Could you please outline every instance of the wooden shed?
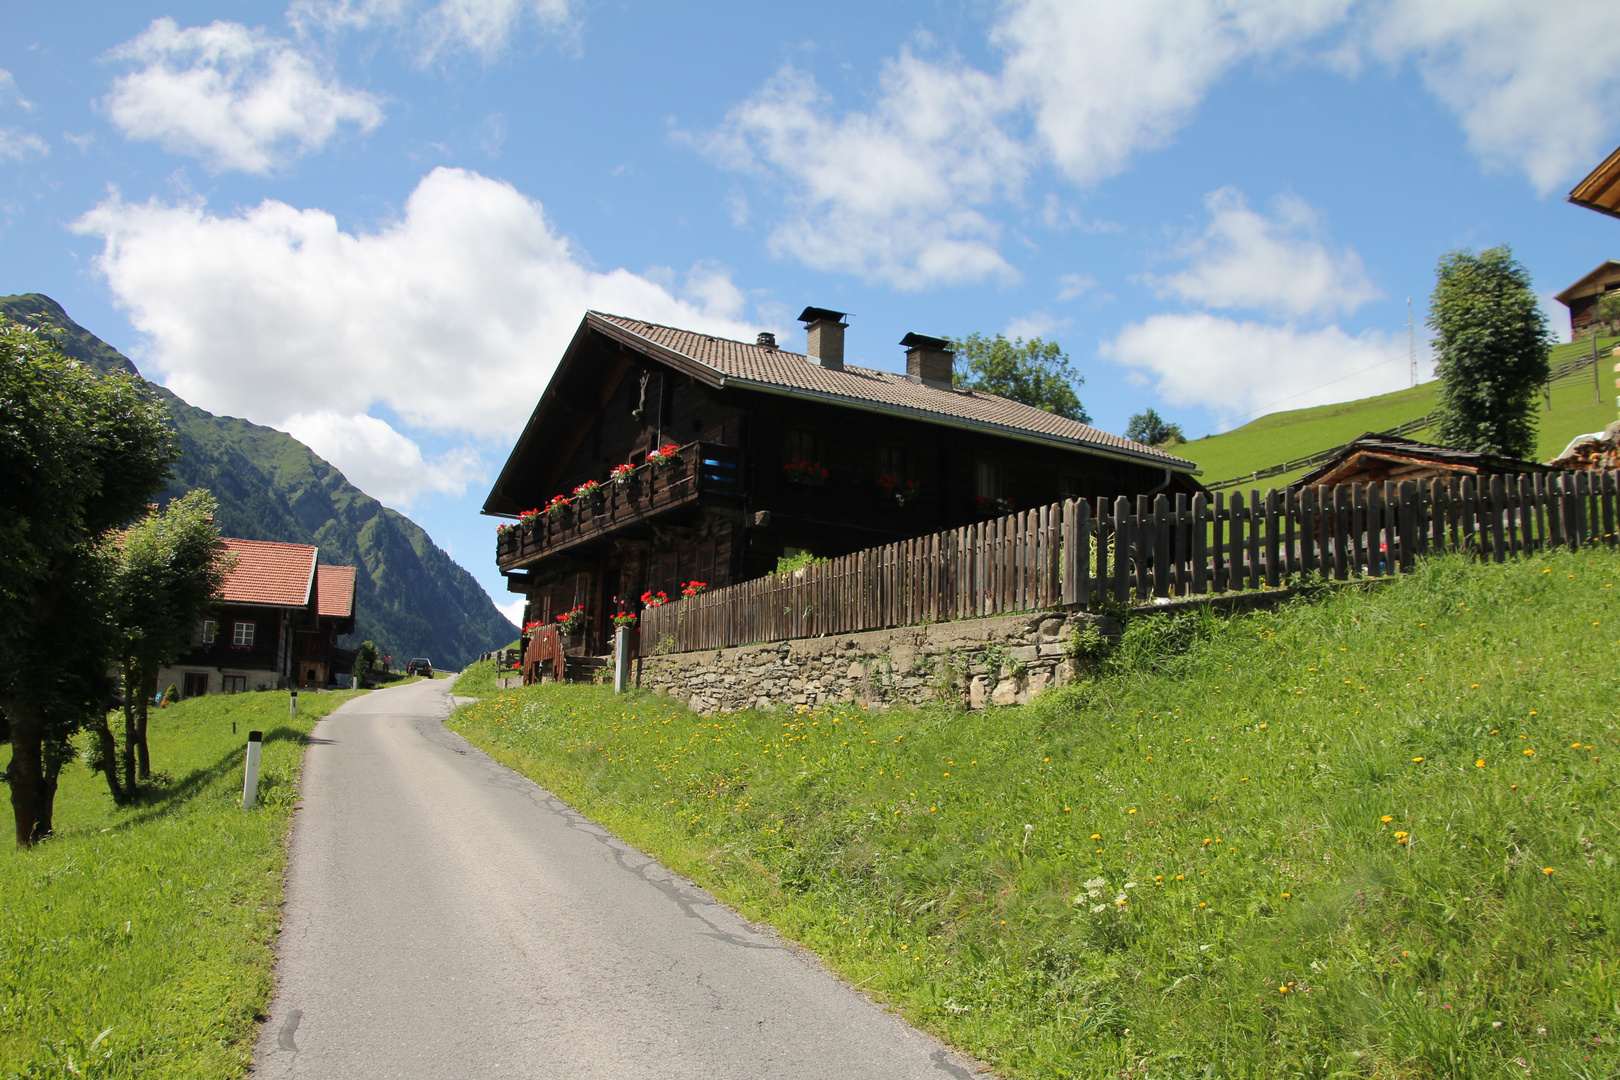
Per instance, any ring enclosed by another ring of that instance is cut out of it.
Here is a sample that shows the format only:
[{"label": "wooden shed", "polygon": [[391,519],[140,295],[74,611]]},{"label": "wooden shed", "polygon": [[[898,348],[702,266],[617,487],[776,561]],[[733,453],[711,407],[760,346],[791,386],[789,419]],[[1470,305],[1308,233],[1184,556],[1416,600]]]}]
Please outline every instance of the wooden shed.
[{"label": "wooden shed", "polygon": [[1495,455],[1462,450],[1386,434],[1368,432],[1345,444],[1333,457],[1289,485],[1290,489],[1322,485],[1330,486],[1347,483],[1380,483],[1388,481],[1470,475],[1480,476],[1556,472],[1552,466]]}]

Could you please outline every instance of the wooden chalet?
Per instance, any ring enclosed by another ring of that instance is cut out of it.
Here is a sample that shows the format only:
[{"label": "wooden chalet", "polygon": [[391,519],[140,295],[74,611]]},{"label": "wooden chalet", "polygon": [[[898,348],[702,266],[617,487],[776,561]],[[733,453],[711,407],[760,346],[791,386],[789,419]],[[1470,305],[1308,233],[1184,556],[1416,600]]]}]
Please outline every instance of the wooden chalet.
[{"label": "wooden chalet", "polygon": [[339,672],[346,674],[355,654],[337,647],[338,637],[355,632],[355,567],[321,565],[314,546],[224,538],[224,544],[236,561],[209,616],[198,625],[190,651],[159,672],[158,686],[176,685],[183,697],[297,687],[318,688],[333,684]]},{"label": "wooden chalet", "polygon": [[807,307],[807,354],[780,350],[769,332],[748,343],[593,311],[586,314],[483,506],[486,514],[521,520],[498,531],[496,559],[511,591],[528,596],[527,620],[550,623],[575,608],[583,609],[583,629],[566,641],[571,655],[606,652],[616,611],[636,612],[644,591],[676,597],[686,581],[721,586],[769,574],[784,555],[831,557],[1074,496],[1092,497],[1199,491],[1193,462],[1005,398],[952,387],[953,356],[942,339],[907,333],[905,374],[844,363],[844,313]]},{"label": "wooden chalet", "polygon": [[1368,432],[1345,444],[1333,457],[1287,486],[1293,491],[1309,487],[1357,483],[1374,483],[1469,475],[1484,476],[1555,472],[1552,466],[1494,455],[1465,451],[1387,434]]},{"label": "wooden chalet", "polygon": [[1607,260],[1556,295],[1555,299],[1566,306],[1570,314],[1571,341],[1588,336],[1598,329],[1597,307],[1601,298],[1620,289],[1620,260]]}]

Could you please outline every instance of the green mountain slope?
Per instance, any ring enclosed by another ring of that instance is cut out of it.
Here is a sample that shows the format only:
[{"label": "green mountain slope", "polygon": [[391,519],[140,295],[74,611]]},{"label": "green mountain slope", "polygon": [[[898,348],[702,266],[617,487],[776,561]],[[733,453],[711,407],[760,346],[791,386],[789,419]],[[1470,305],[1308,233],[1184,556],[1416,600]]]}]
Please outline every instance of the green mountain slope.
[{"label": "green mountain slope", "polygon": [[[1436,383],[1428,382],[1413,388],[1355,401],[1268,414],[1232,431],[1195,440],[1175,448],[1175,452],[1198,462],[1204,483],[1216,482],[1335,447],[1364,432],[1386,430],[1427,415],[1434,410]],[[1543,398],[1539,417],[1537,459],[1546,461],[1559,453],[1576,434],[1598,431],[1617,418],[1610,348],[1620,342],[1620,338],[1599,337],[1601,400],[1595,400],[1590,368],[1553,384],[1550,410]],[[1553,348],[1551,362],[1554,368],[1591,353],[1590,339]],[[1303,473],[1304,469],[1260,481],[1261,487],[1282,486]]]},{"label": "green mountain slope", "polygon": [[[223,534],[248,539],[318,545],[322,563],[357,565],[357,631],[345,644],[370,638],[402,664],[404,657],[428,656],[440,667],[461,667],[482,652],[510,641],[517,632],[470,574],[440,549],[420,526],[356,488],[337,469],[287,433],[236,418],[218,416],[188,404],[162,386],[148,384],[170,412],[183,449],[165,499],[204,486],[220,501],[216,519]],[[12,319],[39,318],[59,328],[62,351],[99,372],[138,372],[126,357],[71,320],[60,306],[40,293],[0,297],[0,314]]]}]

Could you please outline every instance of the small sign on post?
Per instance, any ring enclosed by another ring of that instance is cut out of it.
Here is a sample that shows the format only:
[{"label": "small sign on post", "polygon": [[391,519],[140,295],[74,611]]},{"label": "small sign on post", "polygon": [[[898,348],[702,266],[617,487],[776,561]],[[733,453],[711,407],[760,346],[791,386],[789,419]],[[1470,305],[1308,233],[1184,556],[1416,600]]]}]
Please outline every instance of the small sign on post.
[{"label": "small sign on post", "polygon": [[614,681],[615,694],[623,694],[628,688],[630,665],[629,636],[631,631],[629,626],[620,626],[615,630]]},{"label": "small sign on post", "polygon": [[290,694],[289,715],[290,719],[296,719],[297,715],[298,699],[298,693],[297,689],[293,689]]},{"label": "small sign on post", "polygon": [[262,731],[252,730],[248,734],[246,751],[242,809],[252,809],[256,802],[262,744]]}]

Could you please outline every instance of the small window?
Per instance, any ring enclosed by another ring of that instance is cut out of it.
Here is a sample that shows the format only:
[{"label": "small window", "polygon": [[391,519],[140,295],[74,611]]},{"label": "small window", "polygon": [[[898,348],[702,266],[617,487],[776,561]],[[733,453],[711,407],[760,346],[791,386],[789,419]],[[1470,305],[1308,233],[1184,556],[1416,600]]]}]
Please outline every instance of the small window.
[{"label": "small window", "polygon": [[1001,498],[1001,471],[999,466],[992,462],[980,461],[977,465],[977,494],[979,498],[992,501]]},{"label": "small window", "polygon": [[254,644],[256,623],[251,622],[236,622],[234,626],[233,639],[233,646],[240,647],[250,647]]},{"label": "small window", "polygon": [[909,480],[907,456],[903,447],[889,445],[878,445],[876,458],[878,477],[888,476],[897,481]]},{"label": "small window", "polygon": [[789,461],[798,460],[814,463],[819,460],[816,435],[814,431],[803,429],[791,429],[786,432],[786,455]]},{"label": "small window", "polygon": [[[247,677],[226,675],[222,680],[222,692],[226,694],[242,693],[247,691]],[[253,624],[245,624],[250,626]]]},{"label": "small window", "polygon": [[186,672],[183,677],[183,697],[188,699],[207,695],[208,679],[207,673]]},{"label": "small window", "polygon": [[209,620],[205,619],[198,623],[194,640],[195,644],[211,645],[216,641],[218,630],[218,624],[216,620]]}]

